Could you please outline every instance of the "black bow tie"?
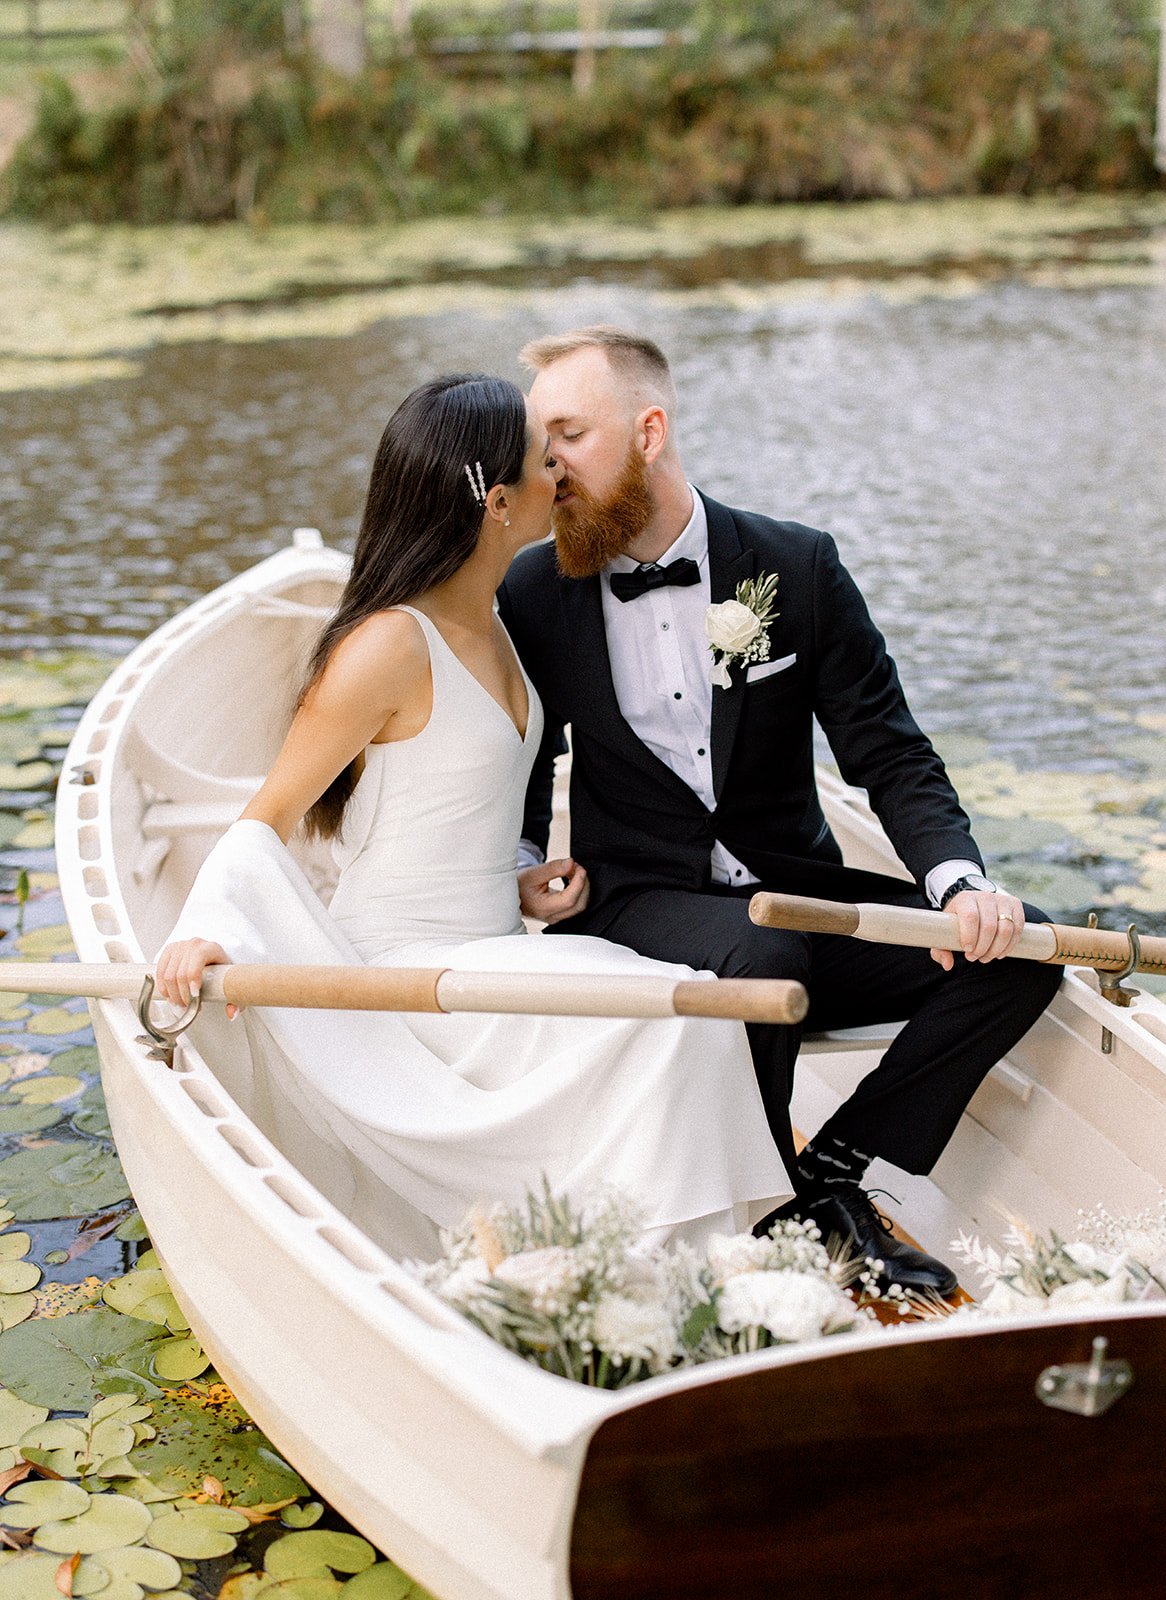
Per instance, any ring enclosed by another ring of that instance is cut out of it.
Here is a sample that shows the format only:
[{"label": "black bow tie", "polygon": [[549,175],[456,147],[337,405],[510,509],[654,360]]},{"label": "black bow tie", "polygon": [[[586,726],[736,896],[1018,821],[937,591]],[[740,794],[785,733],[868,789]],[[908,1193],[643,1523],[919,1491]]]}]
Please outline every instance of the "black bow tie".
[{"label": "black bow tie", "polygon": [[650,589],[671,585],[680,586],[690,586],[700,581],[699,567],[696,561],[690,558],[680,558],[666,566],[661,566],[655,563],[642,564],[629,573],[613,573],[609,579],[611,591],[616,598],[623,602],[639,597]]}]

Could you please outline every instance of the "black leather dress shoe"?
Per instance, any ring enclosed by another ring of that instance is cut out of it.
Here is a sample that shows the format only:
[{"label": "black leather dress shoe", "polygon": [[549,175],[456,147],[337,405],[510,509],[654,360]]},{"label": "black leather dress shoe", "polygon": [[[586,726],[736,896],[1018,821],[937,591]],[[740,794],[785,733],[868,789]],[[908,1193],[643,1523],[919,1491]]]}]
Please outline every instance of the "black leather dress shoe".
[{"label": "black leather dress shoe", "polygon": [[958,1287],[958,1278],[945,1264],[895,1237],[890,1224],[876,1209],[866,1192],[856,1185],[840,1185],[828,1196],[807,1201],[789,1201],[774,1217],[793,1216],[816,1224],[826,1245],[837,1239],[851,1256],[875,1258],[884,1264],[876,1282],[883,1292],[892,1284],[898,1284],[904,1291],[950,1297]]}]

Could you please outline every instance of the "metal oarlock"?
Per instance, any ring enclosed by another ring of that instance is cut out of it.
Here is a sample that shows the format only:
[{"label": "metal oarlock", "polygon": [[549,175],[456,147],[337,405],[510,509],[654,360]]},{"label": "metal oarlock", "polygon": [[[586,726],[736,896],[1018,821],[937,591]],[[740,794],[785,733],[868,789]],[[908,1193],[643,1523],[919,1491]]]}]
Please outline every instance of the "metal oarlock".
[{"label": "metal oarlock", "polygon": [[194,995],[185,1010],[173,1025],[164,1026],[154,1022],[149,1015],[155,989],[154,977],[148,974],[144,979],[137,1004],[137,1015],[146,1032],[137,1038],[137,1043],[151,1046],[147,1053],[150,1059],[161,1062],[169,1068],[173,1067],[174,1048],[177,1039],[195,1020],[201,1009],[201,994]]},{"label": "metal oarlock", "polygon": [[[1124,987],[1124,982],[1139,966],[1142,958],[1140,937],[1135,924],[1129,924],[1126,930],[1130,948],[1128,959],[1120,970],[1112,971],[1101,970],[1098,974],[1101,996],[1112,1004],[1124,1008],[1130,1005],[1136,992]],[[1104,1054],[1113,1053],[1113,1035],[1110,1029],[1103,1026],[1101,1047]],[[1096,913],[1090,913],[1089,927],[1097,927]]]}]

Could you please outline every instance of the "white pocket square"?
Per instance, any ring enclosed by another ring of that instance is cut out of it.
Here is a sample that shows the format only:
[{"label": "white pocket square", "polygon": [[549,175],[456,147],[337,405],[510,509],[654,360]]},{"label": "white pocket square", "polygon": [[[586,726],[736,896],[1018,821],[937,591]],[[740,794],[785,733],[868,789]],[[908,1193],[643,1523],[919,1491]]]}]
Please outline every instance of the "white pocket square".
[{"label": "white pocket square", "polygon": [[746,673],[746,682],[750,683],[766,678],[786,669],[796,662],[796,652],[777,660],[749,666]]}]

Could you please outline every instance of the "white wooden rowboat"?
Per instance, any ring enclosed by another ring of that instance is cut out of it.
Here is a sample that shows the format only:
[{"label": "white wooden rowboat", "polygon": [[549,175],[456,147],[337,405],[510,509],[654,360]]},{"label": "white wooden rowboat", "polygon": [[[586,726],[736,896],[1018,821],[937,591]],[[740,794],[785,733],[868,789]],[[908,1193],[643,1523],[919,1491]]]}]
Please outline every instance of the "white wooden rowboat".
[{"label": "white wooden rowboat", "polygon": [[[835,1595],[858,1579],[867,1595],[944,1594],[942,1572],[980,1573],[959,1590],[980,1595],[1109,1595],[1116,1562],[1125,1596],[1158,1593],[1166,1552],[1159,1443],[1166,1418],[1166,1317],[1145,1304],[1007,1326],[930,1324],[884,1341],[846,1335],[669,1375],[608,1395],[543,1374],[494,1345],[416,1283],[395,1260],[376,1197],[332,1194],[326,1147],[310,1172],[292,1166],[278,1147],[268,1105],[252,1093],[244,1031],[206,1014],[179,1044],[172,1071],[149,1058],[129,1002],[91,1003],[114,1134],[130,1184],[179,1300],[219,1370],[269,1435],[333,1506],[444,1600],[589,1600],[593,1597]],[[83,962],[134,962],[156,952],[212,842],[244,805],[276,752],[305,654],[344,581],[347,560],[302,531],[292,546],[229,583],[163,626],[119,666],[83,717],[70,751],[57,809],[58,864],[69,922]],[[1123,1011],[1101,999],[1093,976],[1068,975],[1050,1011],[981,1089],[931,1180],[884,1174],[916,1239],[940,1255],[961,1227],[996,1243],[1011,1219],[1071,1231],[1079,1206],[1138,1212],[1166,1185],[1166,1006],[1144,995]],[[1102,1418],[1050,1410],[1033,1396],[1037,1376],[1048,1364],[1084,1361],[1098,1332],[1135,1370],[1132,1389]],[[872,1039],[820,1040],[801,1062],[795,1120],[812,1129],[871,1062]],[[852,863],[894,871],[888,845],[860,797],[822,776],[830,821]]]}]

